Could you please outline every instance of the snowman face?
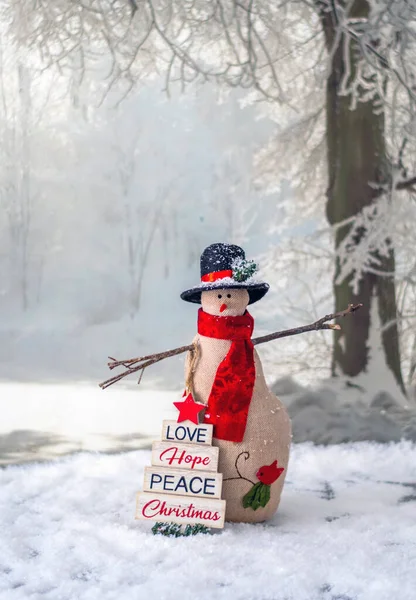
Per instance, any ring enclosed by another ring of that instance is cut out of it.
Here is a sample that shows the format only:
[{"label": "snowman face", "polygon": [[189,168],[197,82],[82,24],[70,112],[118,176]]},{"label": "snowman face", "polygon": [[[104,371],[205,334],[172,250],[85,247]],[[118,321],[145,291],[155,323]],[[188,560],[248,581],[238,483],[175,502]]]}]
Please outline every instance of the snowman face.
[{"label": "snowman face", "polygon": [[201,300],[202,308],[206,313],[217,316],[239,316],[245,313],[249,300],[249,295],[246,289],[229,289],[219,289],[201,292]]}]

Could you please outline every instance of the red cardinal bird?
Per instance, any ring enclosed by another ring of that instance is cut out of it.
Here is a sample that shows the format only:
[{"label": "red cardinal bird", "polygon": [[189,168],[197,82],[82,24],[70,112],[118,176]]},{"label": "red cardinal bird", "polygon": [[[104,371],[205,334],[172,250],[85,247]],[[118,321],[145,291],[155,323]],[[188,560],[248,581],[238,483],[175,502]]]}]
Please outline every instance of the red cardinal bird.
[{"label": "red cardinal bird", "polygon": [[273,483],[277,480],[284,470],[285,469],[277,466],[277,459],[270,465],[261,466],[256,475],[260,482],[267,485],[271,485]]}]

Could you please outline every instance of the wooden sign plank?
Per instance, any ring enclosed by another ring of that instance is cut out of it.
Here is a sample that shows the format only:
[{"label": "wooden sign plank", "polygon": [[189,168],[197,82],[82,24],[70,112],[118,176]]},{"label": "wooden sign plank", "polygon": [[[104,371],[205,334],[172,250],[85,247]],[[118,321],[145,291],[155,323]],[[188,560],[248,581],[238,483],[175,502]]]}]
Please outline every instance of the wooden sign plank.
[{"label": "wooden sign plank", "polygon": [[211,445],[212,443],[213,425],[207,424],[199,424],[197,425],[188,421],[181,423],[171,420],[163,420],[162,441],[168,441],[190,443]]},{"label": "wooden sign plank", "polygon": [[139,492],[137,496],[136,513],[135,517],[140,520],[157,521],[165,521],[186,524],[202,524],[212,528],[224,528],[225,504],[224,500],[201,498],[193,498],[163,494],[159,494],[147,492]]},{"label": "wooden sign plank", "polygon": [[210,471],[217,471],[218,465],[218,447],[208,446],[202,445],[155,441],[152,445],[152,466],[159,466],[197,470]]},{"label": "wooden sign plank", "polygon": [[223,477],[221,473],[186,470],[158,467],[145,467],[143,491],[164,493],[196,497],[221,498],[222,480]]}]

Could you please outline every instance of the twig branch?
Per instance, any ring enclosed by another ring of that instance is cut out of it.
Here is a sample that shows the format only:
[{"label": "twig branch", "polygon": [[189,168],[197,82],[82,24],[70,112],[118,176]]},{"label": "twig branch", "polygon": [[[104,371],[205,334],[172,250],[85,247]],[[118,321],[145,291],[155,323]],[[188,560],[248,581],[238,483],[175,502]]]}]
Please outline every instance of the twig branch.
[{"label": "twig branch", "polygon": [[[116,383],[128,375],[132,373],[140,372],[140,378],[138,383],[140,383],[144,369],[166,358],[178,355],[188,351],[194,350],[194,344],[184,346],[155,354],[129,359],[118,361],[110,357],[109,368],[113,369],[120,366],[126,367],[128,369],[99,384],[102,390]],[[326,329],[335,330],[339,330],[342,328],[337,324],[331,324],[327,322],[353,313],[363,306],[361,303],[356,305],[350,305],[343,311],[327,315],[318,320],[312,324],[273,333],[253,339],[253,345],[256,345],[278,339],[310,331],[314,331]]]},{"label": "twig branch", "polygon": [[[99,384],[102,389],[104,389],[116,383],[131,373],[141,371],[143,372],[146,367],[156,363],[166,358],[184,353],[191,350],[195,347],[191,344],[191,345],[184,346],[164,352],[126,360],[118,361],[109,357],[111,361],[107,364],[110,370],[119,366],[127,367],[128,370],[121,373]],[[141,374],[139,382],[141,381],[142,374]]]},{"label": "twig branch", "polygon": [[137,12],[138,8],[137,3],[136,5],[136,0],[129,0],[129,3],[131,8],[132,16]]},{"label": "twig branch", "polygon": [[384,193],[391,189],[398,191],[406,190],[415,191],[414,189],[416,185],[416,176],[411,177],[403,179],[396,182],[390,187],[386,184],[378,186],[371,186],[374,190],[373,198],[376,199],[380,197]]},{"label": "twig branch", "polygon": [[356,311],[364,305],[360,304],[354,305],[351,304],[343,311],[327,315],[311,324],[295,328],[273,333],[253,339],[253,345],[255,345],[282,338],[306,332],[326,329],[337,330],[342,330],[339,324],[328,324],[327,322],[334,319],[343,317]]},{"label": "twig branch", "polygon": [[395,189],[398,190],[403,190],[411,188],[416,185],[416,176],[413,177],[406,180],[400,181],[396,184]]},{"label": "twig branch", "polygon": [[141,357],[119,361],[110,357],[109,358],[111,362],[108,363],[108,366],[111,370],[116,367],[121,366],[127,366],[125,367],[130,368],[135,364],[153,359],[156,357],[160,357],[160,359],[166,358],[180,354],[193,349],[193,344],[180,347],[157,354],[153,354]]}]

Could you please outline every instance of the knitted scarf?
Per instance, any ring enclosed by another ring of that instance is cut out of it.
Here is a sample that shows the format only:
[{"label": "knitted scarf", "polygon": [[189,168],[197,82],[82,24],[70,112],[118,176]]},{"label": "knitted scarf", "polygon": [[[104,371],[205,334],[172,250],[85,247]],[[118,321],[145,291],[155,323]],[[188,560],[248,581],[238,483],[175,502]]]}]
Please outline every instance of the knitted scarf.
[{"label": "knitted scarf", "polygon": [[213,436],[219,439],[235,442],[242,442],[245,432],[249,408],[252,397],[255,378],[254,349],[251,340],[254,324],[254,319],[247,311],[241,316],[216,316],[208,314],[200,308],[198,314],[198,333],[204,336],[219,339],[232,340],[231,346],[226,356],[218,367],[212,388],[208,399],[204,422],[214,425]]}]

